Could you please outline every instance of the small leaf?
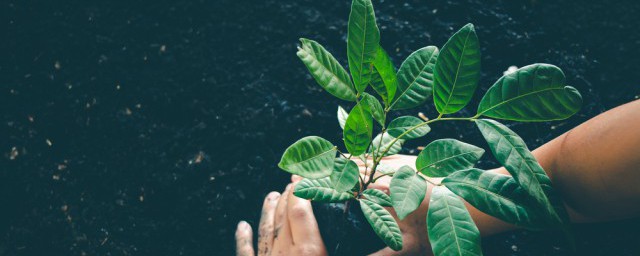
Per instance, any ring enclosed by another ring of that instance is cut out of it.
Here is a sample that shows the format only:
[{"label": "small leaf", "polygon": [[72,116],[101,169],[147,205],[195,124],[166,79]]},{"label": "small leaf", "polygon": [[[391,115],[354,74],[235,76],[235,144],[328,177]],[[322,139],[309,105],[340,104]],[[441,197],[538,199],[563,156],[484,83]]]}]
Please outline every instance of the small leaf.
[{"label": "small leaf", "polygon": [[365,217],[377,235],[384,241],[387,246],[396,251],[401,250],[403,245],[402,235],[398,225],[392,215],[384,208],[373,201],[365,199],[360,200],[360,207]]},{"label": "small leaf", "polygon": [[404,135],[402,138],[406,140],[411,139],[415,139],[426,135],[431,130],[429,126],[425,124],[422,120],[416,117],[410,116],[403,116],[395,119],[389,124],[387,132],[392,136],[397,138],[404,133],[417,126],[422,124],[422,126],[412,130]]},{"label": "small leaf", "polygon": [[563,222],[545,194],[541,185],[551,185],[551,181],[535,158],[528,149],[525,143],[516,133],[497,121],[485,119],[476,120],[477,126],[488,143],[491,150],[498,161],[502,164],[518,183],[529,194],[541,209],[545,210],[545,213],[554,218],[559,223]]},{"label": "small leaf", "polygon": [[298,175],[307,178],[322,178],[330,175],[333,170],[334,161],[336,153],[336,147],[330,142],[320,137],[314,136],[308,136],[297,141],[286,149],[278,166],[282,169],[290,173]]},{"label": "small leaf", "polygon": [[434,73],[434,69],[439,52],[437,47],[433,46],[427,46],[412,53],[402,64],[397,74],[398,86],[391,108],[395,110],[413,108],[423,104],[426,100],[432,96]]},{"label": "small leaf", "polygon": [[376,22],[375,14],[371,0],[353,0],[349,17],[348,25],[347,46],[347,52],[349,67],[357,92],[360,93],[364,92],[370,81],[374,62],[378,50],[380,35]]},{"label": "small leaf", "polygon": [[390,58],[385,50],[379,45],[377,53],[376,58],[373,63],[374,67],[370,84],[375,91],[381,96],[386,106],[389,106],[396,92],[397,88],[397,80],[395,68]]},{"label": "small leaf", "polygon": [[466,106],[471,99],[477,86],[480,76],[480,49],[478,39],[472,24],[467,24],[452,36],[443,47],[440,52],[435,67],[434,78],[434,89],[433,93],[435,105],[438,112],[442,114],[447,114],[454,113]]},{"label": "small leaf", "polygon": [[391,207],[392,205],[391,199],[388,195],[381,191],[376,189],[368,189],[362,192],[366,199],[374,202],[382,206],[387,207]]},{"label": "small leaf", "polygon": [[395,173],[390,183],[390,193],[393,206],[400,220],[402,220],[409,214],[419,207],[425,196],[427,188],[427,182],[421,177],[409,166],[403,166]]},{"label": "small leaf", "polygon": [[456,172],[446,177],[442,182],[446,187],[456,194],[481,211],[509,223],[522,227],[534,230],[538,230],[543,229],[546,225],[544,217],[540,215],[537,209],[527,204],[530,198],[526,191],[523,190],[512,177],[478,169],[470,169]]},{"label": "small leaf", "polygon": [[418,171],[430,177],[443,177],[457,171],[467,169],[473,167],[475,163],[479,160],[484,153],[484,149],[453,139],[441,139],[432,142],[422,150],[416,160],[416,167]]},{"label": "small leaf", "polygon": [[362,101],[354,107],[349,114],[345,124],[345,127],[343,133],[345,145],[349,153],[356,156],[365,153],[370,143],[373,131],[373,123],[371,113],[369,107]]},{"label": "small leaf", "polygon": [[548,64],[534,64],[520,68],[514,72],[501,77],[487,92],[480,102],[478,109],[478,116],[482,115],[502,119],[526,122],[534,122],[566,119],[574,114],[580,109],[582,102],[581,96],[575,88],[565,85],[565,75],[558,67]]},{"label": "small leaf", "polygon": [[293,194],[301,198],[308,199],[315,201],[324,202],[340,202],[348,200],[354,197],[352,193],[346,192],[339,192],[333,189],[331,181],[329,177],[318,179],[303,179],[295,186]]},{"label": "small leaf", "polygon": [[376,171],[382,173],[380,174],[385,174],[391,176],[397,171],[397,169],[390,165],[386,165],[381,163],[379,163]]},{"label": "small leaf", "polygon": [[302,47],[298,48],[297,56],[299,57],[306,66],[315,80],[328,92],[341,99],[349,101],[356,101],[356,93],[350,80],[349,75],[346,71],[332,55],[321,45],[315,41],[303,38],[299,40],[302,42]]},{"label": "small leaf", "polygon": [[373,96],[365,92],[364,91],[362,101],[367,103],[374,119],[382,126],[384,126],[385,122],[384,110],[383,109],[379,101]]},{"label": "small leaf", "polygon": [[339,124],[342,129],[344,129],[345,124],[348,116],[348,114],[345,109],[344,109],[340,106],[338,106],[337,115],[337,117]]},{"label": "small leaf", "polygon": [[401,151],[404,140],[402,139],[395,140],[395,138],[385,132],[384,134],[379,134],[372,140],[370,152],[374,154],[375,157],[379,157],[385,150],[389,149],[383,156],[388,156],[397,154]]},{"label": "small leaf", "polygon": [[432,191],[430,203],[427,216],[427,227],[429,240],[431,244],[434,255],[443,256],[463,256],[482,255],[480,233],[464,204],[457,196],[442,186],[435,186]]},{"label": "small leaf", "polygon": [[331,181],[335,190],[339,192],[344,192],[349,190],[354,187],[355,183],[358,182],[359,175],[359,171],[358,167],[356,163],[350,160],[343,158],[336,158],[335,163],[332,174],[330,176]]}]

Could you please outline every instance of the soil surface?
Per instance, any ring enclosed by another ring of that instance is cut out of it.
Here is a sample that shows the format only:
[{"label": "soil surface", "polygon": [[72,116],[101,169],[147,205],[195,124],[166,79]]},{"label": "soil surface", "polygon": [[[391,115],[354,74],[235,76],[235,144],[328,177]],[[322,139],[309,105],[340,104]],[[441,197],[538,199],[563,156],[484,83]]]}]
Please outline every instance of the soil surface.
[{"label": "soil surface", "polygon": [[[262,201],[269,191],[282,190],[290,177],[276,167],[284,148],[303,136],[318,135],[340,144],[341,132],[335,118],[336,105],[351,106],[334,98],[317,86],[295,54],[299,36],[319,41],[346,65],[346,25],[351,1],[271,0],[81,1],[28,1],[6,0],[0,3],[0,214],[0,255],[233,255],[233,233],[237,222],[244,219],[256,226]],[[373,0],[382,34],[381,44],[391,54],[396,66],[413,51],[427,45],[442,46],[451,34],[466,23],[474,22],[482,47],[483,75],[474,101],[461,115],[473,113],[480,96],[510,65],[521,66],[538,62],[552,63],[564,69],[568,83],[582,92],[585,105],[576,116],[561,122],[511,125],[534,148],[601,112],[640,97],[640,85],[637,61],[640,57],[640,1],[511,1],[450,0],[444,1],[395,1]],[[578,255],[640,255],[640,219],[576,226]],[[485,255],[570,255],[554,233],[519,231],[483,239]],[[413,149],[434,139],[450,137],[487,148],[475,127],[458,123],[433,125],[431,135],[407,144],[406,154],[417,154]],[[418,110],[435,117],[435,109],[429,103],[419,109],[396,114],[415,114]],[[484,168],[497,166],[488,154],[479,165]]]}]

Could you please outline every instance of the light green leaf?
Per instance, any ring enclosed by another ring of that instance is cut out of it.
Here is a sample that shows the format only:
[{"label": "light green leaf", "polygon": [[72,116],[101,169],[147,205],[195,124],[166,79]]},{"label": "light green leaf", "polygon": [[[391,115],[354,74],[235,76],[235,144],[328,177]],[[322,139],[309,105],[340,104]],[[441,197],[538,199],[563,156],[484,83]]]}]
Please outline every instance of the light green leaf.
[{"label": "light green leaf", "polygon": [[486,93],[479,104],[477,117],[481,115],[495,118],[525,122],[534,122],[566,119],[574,114],[580,109],[582,102],[581,96],[575,88],[565,85],[565,75],[558,67],[548,64],[534,64],[520,68],[514,72],[501,77]]},{"label": "light green leaf", "polygon": [[320,137],[314,136],[308,136],[297,141],[286,149],[278,165],[282,169],[290,173],[299,175],[306,178],[322,178],[330,175],[333,170],[334,161],[336,153],[336,147],[330,142]]},{"label": "light green leaf", "polygon": [[403,166],[394,174],[389,187],[393,206],[400,220],[402,220],[409,214],[419,207],[425,196],[427,188],[427,182],[420,176],[409,166]]},{"label": "light green leaf", "polygon": [[359,175],[359,171],[358,167],[356,163],[350,160],[343,158],[336,158],[335,163],[332,174],[330,175],[330,179],[332,183],[335,190],[339,192],[344,192],[349,190],[354,187],[354,186],[358,180]]},{"label": "light green leaf", "polygon": [[447,114],[454,113],[466,106],[472,97],[479,81],[481,68],[480,65],[480,49],[478,39],[472,24],[467,24],[452,36],[440,51],[435,67],[434,78],[434,100],[437,111],[442,114]]},{"label": "light green leaf", "polygon": [[365,92],[363,94],[362,101],[367,103],[374,119],[382,126],[384,126],[385,122],[385,116],[384,111],[381,104],[378,100],[378,99],[371,95]]},{"label": "light green leaf", "polygon": [[379,163],[376,171],[382,173],[380,174],[385,174],[391,176],[397,171],[397,169],[390,165]]},{"label": "light green leaf", "polygon": [[295,186],[293,194],[301,198],[308,199],[315,201],[324,202],[340,202],[348,200],[354,198],[353,194],[348,192],[340,192],[333,189],[331,181],[329,177],[318,179],[303,179]]},{"label": "light green leaf", "polygon": [[384,241],[387,246],[396,251],[401,250],[403,245],[402,235],[398,225],[392,215],[388,211],[378,204],[372,201],[363,198],[360,202],[361,209],[365,217],[377,235]]},{"label": "light green leaf", "polygon": [[374,67],[370,84],[375,91],[381,96],[386,106],[389,106],[395,95],[397,88],[397,80],[395,68],[390,58],[385,50],[379,45],[376,57],[373,63]]},{"label": "light green leaf", "polygon": [[365,153],[370,143],[373,131],[373,124],[371,112],[366,102],[362,101],[354,107],[349,114],[345,124],[343,135],[346,147],[350,154],[355,155],[359,155]]},{"label": "light green leaf", "polygon": [[416,167],[418,171],[430,177],[443,177],[457,171],[467,169],[473,167],[476,162],[481,158],[484,153],[484,149],[453,139],[441,139],[432,142],[422,150],[416,160]]},{"label": "light green leaf", "polygon": [[439,52],[437,47],[433,46],[427,46],[412,53],[402,64],[397,74],[398,86],[396,94],[390,109],[396,110],[414,108],[424,103],[432,95],[434,76],[434,69]]},{"label": "light green leaf", "polygon": [[347,52],[349,69],[358,93],[364,92],[370,81],[373,67],[373,63],[376,58],[380,38],[380,34],[376,22],[375,14],[371,0],[353,0],[348,23]]},{"label": "light green leaf", "polygon": [[356,93],[350,80],[349,75],[343,67],[339,63],[324,47],[315,41],[302,38],[300,40],[303,46],[298,48],[297,56],[299,57],[306,66],[315,80],[329,93],[341,99],[349,101],[356,101]]},{"label": "light green leaf", "polygon": [[366,199],[374,202],[384,207],[391,207],[392,205],[391,199],[388,195],[381,191],[376,189],[367,189],[361,193],[366,197]]},{"label": "light green leaf", "polygon": [[432,191],[430,203],[427,216],[427,225],[428,235],[434,255],[443,256],[471,256],[482,255],[480,233],[472,219],[463,202],[454,194],[442,186],[435,186]]},{"label": "light green leaf", "polygon": [[411,130],[413,128],[424,123],[421,119],[411,116],[404,116],[394,119],[388,126],[387,132],[392,136],[397,138],[404,133],[408,132],[401,138],[406,140],[411,139],[415,139],[426,135],[431,130],[429,126],[425,124],[415,129]]},{"label": "light green leaf", "polygon": [[406,140],[399,139],[394,142],[395,138],[385,132],[384,134],[378,134],[373,140],[371,144],[371,148],[370,150],[374,155],[376,157],[380,156],[388,147],[390,149],[383,156],[388,156],[397,154],[401,151],[403,142]]},{"label": "light green leaf", "polygon": [[337,117],[339,124],[342,129],[344,129],[345,124],[348,116],[348,114],[345,109],[344,109],[340,106],[338,106],[337,115]]},{"label": "light green leaf", "polygon": [[480,119],[475,122],[488,144],[491,150],[496,158],[507,170],[513,177],[521,187],[523,187],[541,209],[545,210],[546,214],[553,217],[559,223],[563,222],[549,200],[541,185],[551,185],[551,181],[535,158],[528,149],[525,143],[516,133],[497,121],[485,119]]},{"label": "light green leaf", "polygon": [[446,187],[456,194],[481,211],[509,223],[522,227],[534,230],[539,230],[546,227],[545,218],[539,214],[538,210],[528,204],[530,198],[526,191],[523,190],[513,178],[509,176],[481,170],[474,168],[453,173],[446,177],[442,182]]}]

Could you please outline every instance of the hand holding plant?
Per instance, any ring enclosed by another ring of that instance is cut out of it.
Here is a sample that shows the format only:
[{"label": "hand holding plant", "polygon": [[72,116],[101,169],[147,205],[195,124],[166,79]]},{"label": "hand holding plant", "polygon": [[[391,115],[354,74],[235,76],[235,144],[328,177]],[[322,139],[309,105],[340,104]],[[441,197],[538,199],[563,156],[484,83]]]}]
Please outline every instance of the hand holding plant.
[{"label": "hand holding plant", "polygon": [[[389,56],[379,44],[380,37],[371,0],[353,0],[349,19],[347,40],[349,72],[327,51],[317,42],[303,38],[297,55],[307,67],[316,81],[329,93],[341,99],[355,104],[348,112],[339,106],[338,119],[343,129],[345,152],[341,152],[333,143],[316,136],[302,138],[286,149],[278,166],[285,171],[305,178],[295,186],[294,195],[302,198],[325,202],[359,200],[362,211],[378,236],[393,250],[403,249],[403,239],[398,225],[386,207],[392,207],[401,221],[422,204],[428,187],[433,186],[426,221],[429,240],[435,255],[482,255],[479,232],[460,197],[487,214],[518,226],[530,229],[543,229],[560,227],[569,235],[568,217],[561,200],[554,191],[550,180],[520,137],[506,126],[494,120],[482,117],[523,122],[539,122],[565,119],[577,113],[583,100],[577,90],[565,84],[565,76],[558,67],[548,64],[531,64],[502,77],[492,85],[480,101],[476,115],[468,117],[449,116],[465,107],[471,100],[478,84],[481,70],[479,42],[473,25],[469,24],[463,27],[450,38],[440,50],[434,46],[427,46],[411,54],[402,64],[397,72]],[[454,139],[436,140],[427,145],[417,158],[414,166],[391,167],[381,164],[382,157],[397,154],[405,141],[426,136],[431,130],[431,125],[443,121],[470,121],[476,124],[496,159],[509,171],[511,177],[472,168],[485,153],[483,149]],[[388,122],[389,111],[419,107],[431,98],[439,115],[431,120],[405,115]],[[392,177],[389,188],[390,195],[383,193],[374,186],[380,174]],[[365,178],[361,177],[354,158],[365,159]],[[439,183],[428,183],[425,177],[445,178]],[[380,99],[367,92],[369,85]],[[375,124],[377,134],[373,138]]]}]

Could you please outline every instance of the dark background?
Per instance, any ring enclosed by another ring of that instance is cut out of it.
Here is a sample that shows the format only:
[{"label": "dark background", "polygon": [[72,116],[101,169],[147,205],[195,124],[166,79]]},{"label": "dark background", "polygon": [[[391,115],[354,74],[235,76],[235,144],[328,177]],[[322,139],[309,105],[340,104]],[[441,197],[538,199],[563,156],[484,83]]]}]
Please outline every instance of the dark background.
[{"label": "dark background", "polygon": [[[346,25],[351,1],[270,0],[146,1],[34,1],[1,0],[0,11],[0,255],[233,255],[233,234],[237,222],[244,219],[256,226],[262,199],[270,191],[283,189],[289,176],[275,167],[283,150],[301,136],[318,135],[339,143],[341,132],[335,120],[336,105],[350,106],[332,97],[315,84],[295,55],[298,37],[316,39],[346,65]],[[640,4],[636,1],[490,1],[374,0],[384,48],[388,50],[397,66],[413,51],[427,45],[441,46],[452,33],[467,22],[474,22],[482,45],[483,74],[479,91],[485,91],[510,65],[521,66],[537,62],[550,62],[564,69],[568,82],[582,92],[585,104],[579,114],[563,122],[512,125],[533,148],[605,110],[638,98],[640,79],[637,66],[640,55]],[[640,219],[577,227],[578,255],[640,255]],[[519,231],[483,240],[486,255],[569,255],[554,234]],[[430,136],[408,144],[406,154],[436,138],[453,137],[487,148],[474,127],[458,123],[434,125]],[[480,93],[461,115],[474,112]],[[496,166],[488,154],[480,167]],[[432,105],[428,104],[418,110],[434,116]],[[401,113],[416,114],[417,110]]]}]

